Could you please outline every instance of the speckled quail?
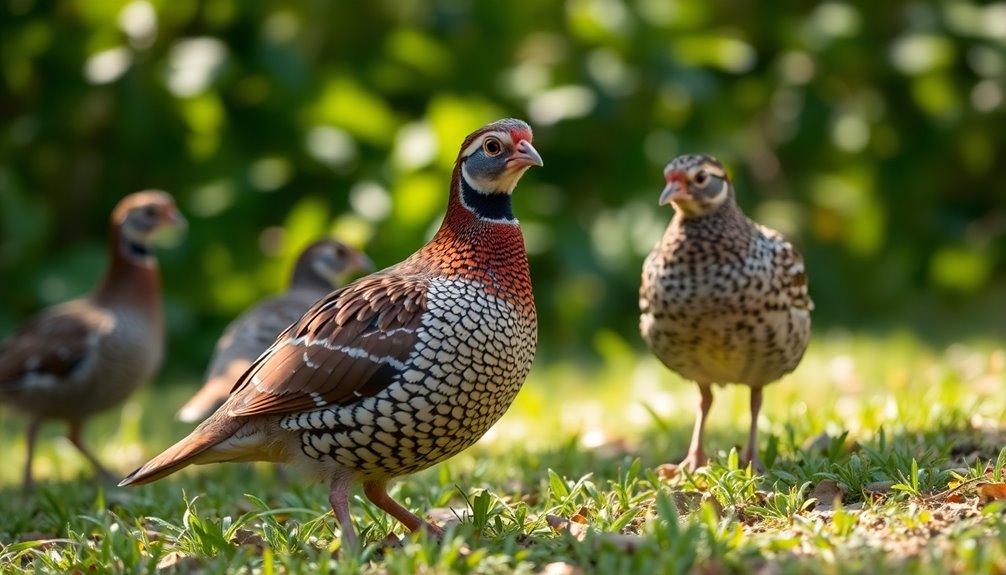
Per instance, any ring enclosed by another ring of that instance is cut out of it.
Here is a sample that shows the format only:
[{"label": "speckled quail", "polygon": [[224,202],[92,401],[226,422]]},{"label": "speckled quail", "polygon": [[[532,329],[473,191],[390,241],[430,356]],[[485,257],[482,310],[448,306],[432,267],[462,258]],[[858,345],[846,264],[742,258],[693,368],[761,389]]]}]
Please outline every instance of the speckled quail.
[{"label": "speckled quail", "polygon": [[69,424],[69,439],[102,475],[109,475],[82,441],[82,424],[90,416],[119,404],[141,384],[151,379],[161,362],[164,348],[164,332],[159,269],[151,248],[151,236],[165,227],[184,227],[185,222],[168,193],[144,190],[127,196],[115,207],[110,220],[109,263],[103,279],[95,291],[88,296],[45,309],[0,344],[0,400],[29,415],[24,483],[27,488],[32,485],[32,462],[37,431],[45,418],[63,420]]},{"label": "speckled quail", "polygon": [[186,422],[200,422],[223,404],[237,380],[274,341],[279,334],[298,319],[317,301],[346,282],[350,275],[363,271],[373,271],[373,263],[362,252],[333,239],[323,239],[312,243],[301,252],[294,267],[289,288],[286,292],[260,302],[231,322],[217,342],[202,388],[177,412],[177,419]]},{"label": "speckled quail", "polygon": [[712,384],[740,383],[751,387],[751,426],[745,458],[757,466],[757,422],[763,387],[795,369],[803,356],[810,334],[810,312],[813,308],[801,255],[777,232],[749,220],[736,204],[734,189],[722,165],[711,156],[687,155],[673,159],[664,170],[666,184],[658,203],[673,203],[676,213],[658,244],[644,262],[640,295],[640,332],[654,354],[672,371],[699,384],[701,399],[688,453],[679,466],[690,470],[706,463],[702,433],[712,401]]},{"label": "speckled quail", "polygon": [[424,469],[455,455],[477,441],[507,410],[527,375],[536,349],[537,322],[522,234],[511,208],[511,192],[526,169],[543,163],[532,145],[529,125],[509,118],[488,125],[466,137],[455,165],[445,219],[430,242],[401,263],[361,279],[328,295],[283,333],[240,379],[226,403],[187,437],[127,477],[122,485],[152,482],[190,464],[256,460],[284,462],[331,481],[330,502],[348,545],[357,541],[349,513],[349,487],[361,481],[366,497],[414,531],[421,528],[439,531],[388,496],[386,484],[392,478]]}]

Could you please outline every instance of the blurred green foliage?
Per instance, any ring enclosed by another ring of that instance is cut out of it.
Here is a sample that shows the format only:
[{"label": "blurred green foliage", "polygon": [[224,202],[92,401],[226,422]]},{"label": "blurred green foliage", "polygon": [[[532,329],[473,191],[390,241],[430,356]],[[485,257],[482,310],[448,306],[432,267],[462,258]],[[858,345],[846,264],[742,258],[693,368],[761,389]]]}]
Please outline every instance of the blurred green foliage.
[{"label": "blurred green foliage", "polygon": [[365,247],[379,265],[393,264],[416,248],[438,224],[460,139],[487,121],[510,115],[530,120],[546,167],[528,173],[514,196],[531,255],[544,354],[589,352],[595,334],[608,329],[636,344],[637,288],[641,262],[672,214],[656,205],[663,165],[676,154],[701,151],[717,155],[731,167],[742,203],[751,216],[788,233],[806,255],[819,325],[858,325],[880,318],[894,321],[914,306],[953,306],[992,295],[1006,284],[1006,189],[1001,166],[1006,165],[1006,5],[962,1],[777,3],[731,0],[571,0],[556,2],[181,0],[1,0],[0,16],[0,335],[36,308],[89,290],[102,271],[106,214],[121,196],[151,186],[173,192],[192,225],[183,245],[161,251],[175,365],[200,370],[223,323],[258,298],[282,288],[295,251],[319,234],[332,233]]}]

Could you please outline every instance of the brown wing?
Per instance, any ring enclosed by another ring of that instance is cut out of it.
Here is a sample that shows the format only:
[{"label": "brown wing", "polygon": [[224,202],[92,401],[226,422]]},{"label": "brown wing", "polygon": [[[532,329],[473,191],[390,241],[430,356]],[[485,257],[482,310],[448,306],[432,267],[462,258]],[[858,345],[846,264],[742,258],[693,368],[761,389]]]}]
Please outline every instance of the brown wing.
[{"label": "brown wing", "polygon": [[26,390],[35,384],[49,385],[56,381],[75,375],[75,371],[87,368],[90,363],[88,359],[97,352],[101,337],[114,326],[114,321],[106,312],[81,301],[74,301],[50,309],[24,324],[19,331],[0,344],[0,390],[9,391]]},{"label": "brown wing", "polygon": [[778,232],[763,226],[758,226],[762,233],[772,242],[773,256],[773,266],[776,271],[776,281],[780,282],[783,293],[788,299],[787,305],[793,308],[811,311],[815,308],[808,291],[808,282],[803,259],[799,252]]},{"label": "brown wing", "polygon": [[231,417],[273,414],[288,414],[332,404],[343,404],[376,394],[387,387],[405,367],[405,362],[414,349],[422,313],[426,310],[427,278],[376,274],[362,279],[321,299],[296,323],[288,328],[237,382],[225,407]]}]

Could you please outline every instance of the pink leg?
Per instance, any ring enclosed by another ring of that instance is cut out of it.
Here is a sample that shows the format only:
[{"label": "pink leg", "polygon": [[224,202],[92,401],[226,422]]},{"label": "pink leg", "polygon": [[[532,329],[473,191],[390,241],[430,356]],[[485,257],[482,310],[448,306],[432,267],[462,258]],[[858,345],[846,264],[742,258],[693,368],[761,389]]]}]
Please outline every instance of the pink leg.
[{"label": "pink leg", "polygon": [[68,438],[71,442],[89,461],[95,468],[98,473],[105,481],[116,481],[113,475],[104,467],[93,453],[84,445],[81,435],[82,425],[81,421],[70,421],[69,426]]},{"label": "pink leg", "polygon": [[352,484],[351,478],[347,476],[333,479],[329,497],[329,501],[341,529],[343,542],[346,547],[354,547],[357,542],[357,537],[352,522],[349,506],[349,490]]},{"label": "pink leg", "polygon": [[32,418],[29,422],[26,432],[26,436],[27,452],[24,473],[24,480],[23,484],[26,491],[31,490],[34,486],[32,470],[32,466],[37,436],[41,422],[41,418]]},{"label": "pink leg", "polygon": [[700,384],[700,401],[689,449],[686,457],[678,466],[689,470],[693,470],[706,464],[708,460],[704,452],[703,446],[704,428],[707,420],[708,414],[713,402],[713,396],[711,386]]},{"label": "pink leg", "polygon": [[364,482],[364,492],[367,498],[379,508],[383,510],[399,521],[412,532],[422,529],[426,530],[437,537],[442,537],[444,533],[442,529],[425,521],[402,506],[388,495],[386,481],[380,480]]},{"label": "pink leg", "polygon": [[708,413],[713,401],[711,386],[699,382],[700,400],[688,453],[684,460],[677,464],[664,464],[657,467],[656,473],[663,477],[672,477],[678,474],[681,469],[692,471],[708,463],[703,448],[703,435]]},{"label": "pink leg", "polygon": [[744,453],[745,461],[750,462],[754,469],[761,470],[763,469],[758,456],[757,439],[757,423],[763,396],[761,387],[751,389],[750,403],[751,421],[748,443]]}]

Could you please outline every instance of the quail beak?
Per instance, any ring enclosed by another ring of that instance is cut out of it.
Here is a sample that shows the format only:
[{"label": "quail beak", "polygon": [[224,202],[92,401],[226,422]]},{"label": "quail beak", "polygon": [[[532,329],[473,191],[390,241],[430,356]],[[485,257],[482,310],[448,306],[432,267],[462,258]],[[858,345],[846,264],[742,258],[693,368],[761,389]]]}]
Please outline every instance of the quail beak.
[{"label": "quail beak", "polygon": [[659,198],[658,204],[662,206],[670,203],[689,202],[694,199],[688,188],[684,178],[675,173],[673,173],[668,176],[666,185]]},{"label": "quail beak", "polygon": [[511,170],[526,168],[530,166],[543,166],[543,162],[539,154],[529,141],[525,140],[521,140],[518,144],[515,150],[507,160],[507,168]]},{"label": "quail beak", "polygon": [[186,231],[188,226],[187,220],[182,215],[176,208],[171,207],[166,210],[164,217],[165,221],[168,226],[176,229],[182,232]]},{"label": "quail beak", "polygon": [[174,247],[180,244],[186,235],[188,227],[187,221],[176,208],[172,206],[165,209],[162,213],[159,222],[153,232],[155,242],[159,245],[167,247]]}]

